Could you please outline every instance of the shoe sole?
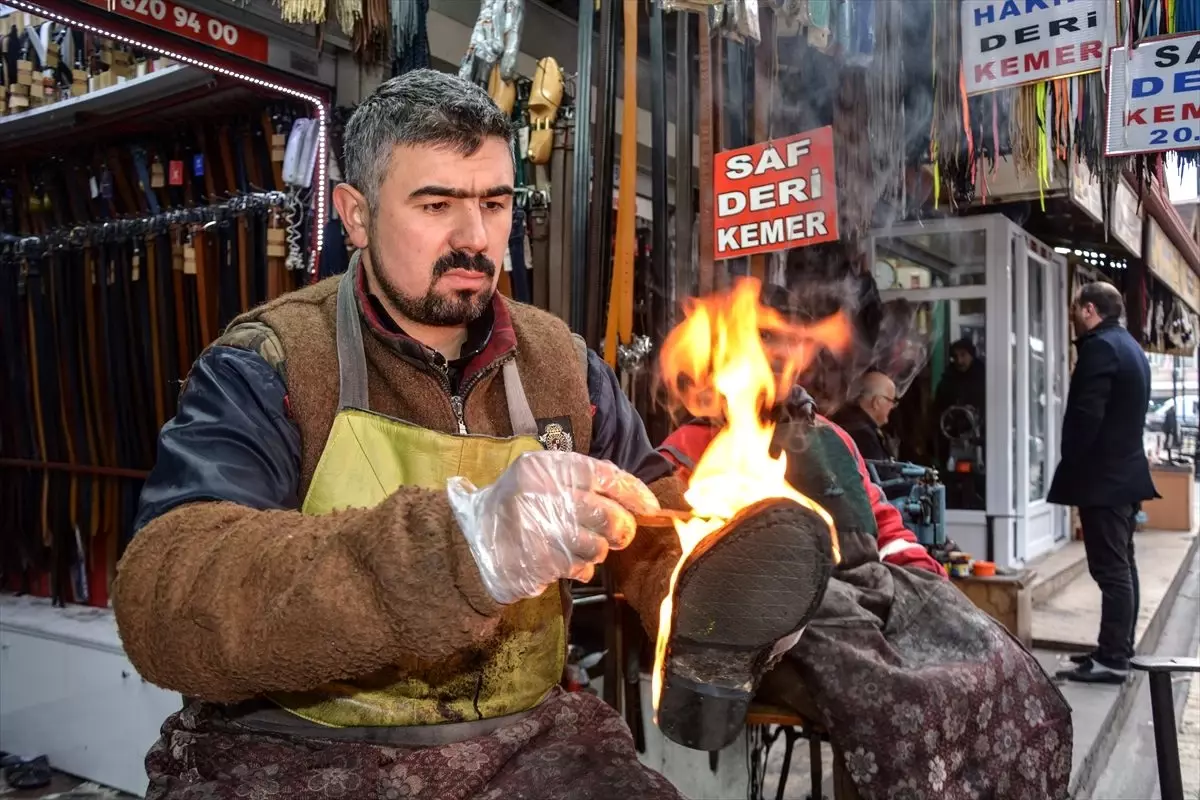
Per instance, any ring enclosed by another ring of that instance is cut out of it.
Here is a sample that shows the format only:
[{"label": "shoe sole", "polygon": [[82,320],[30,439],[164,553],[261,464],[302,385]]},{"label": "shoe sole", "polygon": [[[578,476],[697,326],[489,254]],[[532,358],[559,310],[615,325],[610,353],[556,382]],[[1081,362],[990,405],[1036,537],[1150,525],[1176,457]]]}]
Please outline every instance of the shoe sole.
[{"label": "shoe sole", "polygon": [[724,527],[700,541],[681,569],[675,590],[672,625],[657,724],[667,738],[688,748],[713,752],[730,745],[743,729],[750,702],[764,673],[793,645],[820,605],[834,567],[832,542],[827,524],[817,513],[791,500],[770,499],[746,508]]}]

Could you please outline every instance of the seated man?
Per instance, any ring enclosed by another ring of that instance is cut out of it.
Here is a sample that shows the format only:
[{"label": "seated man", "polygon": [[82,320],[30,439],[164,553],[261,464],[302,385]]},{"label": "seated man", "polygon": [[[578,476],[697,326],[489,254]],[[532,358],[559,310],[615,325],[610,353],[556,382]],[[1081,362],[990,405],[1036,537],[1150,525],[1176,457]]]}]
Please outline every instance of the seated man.
[{"label": "seated man", "polygon": [[[818,610],[797,643],[764,681],[758,695],[765,701],[789,707],[824,724],[846,755],[848,772],[862,798],[1064,798],[1067,792],[1072,752],[1071,710],[1032,655],[961,593],[903,525],[898,511],[884,500],[847,433],[811,411],[811,402],[776,430],[777,441],[804,441],[803,449],[788,452],[788,482],[824,507],[834,519],[842,556]],[[695,420],[677,429],[659,449],[686,473],[700,460],[719,427],[715,421]]]},{"label": "seated man", "polygon": [[885,374],[877,370],[870,370],[859,380],[856,395],[851,402],[844,405],[829,418],[849,435],[865,460],[872,461],[896,460],[897,453],[893,443],[882,429],[898,402],[895,383]]},{"label": "seated man", "polygon": [[147,756],[148,798],[543,798],[679,798],[669,782],[639,764],[630,731],[616,712],[591,695],[561,691],[570,605],[566,579],[588,580],[612,549],[629,558],[620,587],[654,618],[681,549],[670,531],[634,537],[634,514],[683,503],[669,464],[656,454],[611,369],[550,314],[506,300],[494,291],[511,229],[514,178],[509,120],[479,88],[450,75],[421,69],[386,82],[360,105],[345,129],[346,180],[333,191],[339,216],[357,250],[346,273],[279,298],[240,317],[198,358],[181,393],[177,415],[161,430],[156,464],[145,485],[133,540],[123,556],[114,588],[115,613],[128,657],[145,679],[191,699],[162,726],[162,737]]}]

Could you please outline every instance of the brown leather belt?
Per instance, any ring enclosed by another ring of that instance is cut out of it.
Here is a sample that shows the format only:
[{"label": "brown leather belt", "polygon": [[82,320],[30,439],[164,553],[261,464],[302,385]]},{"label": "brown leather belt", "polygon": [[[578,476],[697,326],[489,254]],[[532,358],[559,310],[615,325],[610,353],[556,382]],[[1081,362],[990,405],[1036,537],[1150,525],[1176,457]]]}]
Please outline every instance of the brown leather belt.
[{"label": "brown leather belt", "polygon": [[549,239],[546,284],[547,310],[564,320],[570,319],[570,251],[572,187],[572,172],[568,168],[573,156],[573,126],[560,115],[559,122],[555,125],[553,146],[550,163],[551,192],[549,214]]}]

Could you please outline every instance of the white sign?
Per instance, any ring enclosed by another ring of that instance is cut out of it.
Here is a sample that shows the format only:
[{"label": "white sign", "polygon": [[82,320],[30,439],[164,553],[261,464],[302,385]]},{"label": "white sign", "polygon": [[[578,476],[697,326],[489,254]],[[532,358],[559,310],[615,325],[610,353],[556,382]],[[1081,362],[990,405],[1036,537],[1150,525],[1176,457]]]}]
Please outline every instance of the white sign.
[{"label": "white sign", "polygon": [[1103,68],[1106,48],[1115,43],[1116,19],[1115,0],[963,0],[960,11],[964,77],[967,94],[977,94],[1029,83],[1098,71]]},{"label": "white sign", "polygon": [[1200,148],[1200,32],[1142,41],[1130,54],[1124,46],[1112,49],[1109,79],[1106,146],[1105,153],[1110,156]]}]

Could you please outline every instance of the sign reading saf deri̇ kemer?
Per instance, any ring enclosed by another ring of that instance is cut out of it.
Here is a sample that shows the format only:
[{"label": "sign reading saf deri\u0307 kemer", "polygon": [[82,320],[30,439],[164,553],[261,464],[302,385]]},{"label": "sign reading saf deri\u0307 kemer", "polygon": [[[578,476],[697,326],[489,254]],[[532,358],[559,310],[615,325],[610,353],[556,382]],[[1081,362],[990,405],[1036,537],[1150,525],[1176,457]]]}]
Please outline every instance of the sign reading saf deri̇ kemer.
[{"label": "sign reading saf deri\u0307 kemer", "polygon": [[1124,47],[1113,47],[1110,56],[1107,126],[1105,154],[1109,156],[1200,148],[1200,32],[1143,40],[1131,53]]},{"label": "sign reading saf deri\u0307 kemer", "polygon": [[720,260],[832,241],[838,238],[836,189],[834,179],[834,157],[832,127],[824,128],[716,154],[714,168],[715,214],[715,259]]},{"label": "sign reading saf deri\u0307 kemer", "polygon": [[1105,48],[1116,42],[1116,0],[963,0],[960,8],[963,67],[967,94],[976,94],[1045,80],[1098,71],[1104,66]]}]

